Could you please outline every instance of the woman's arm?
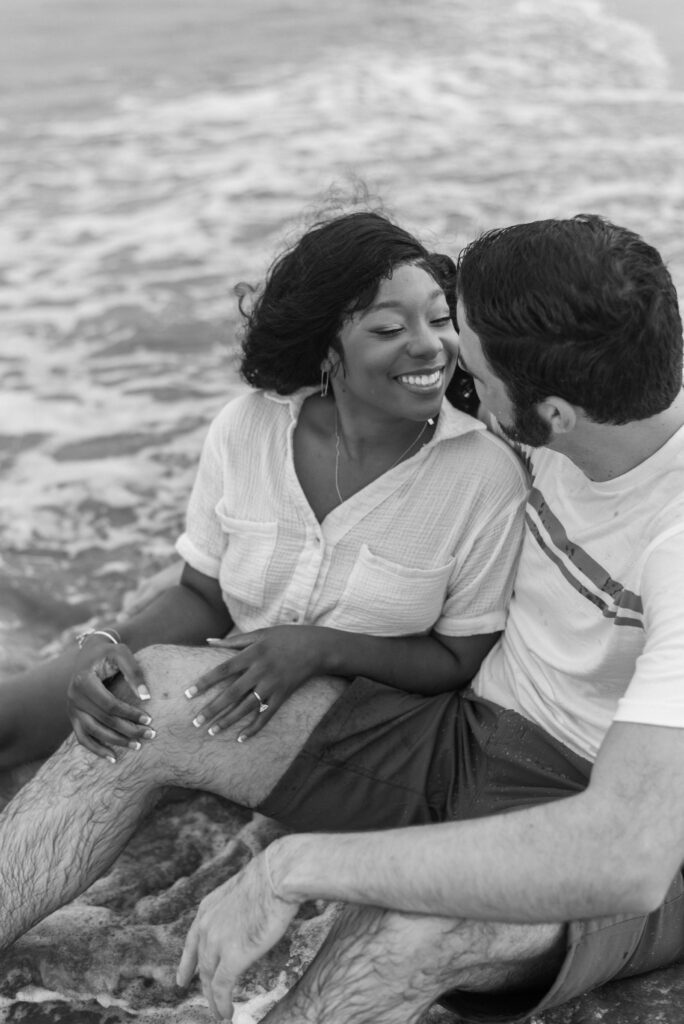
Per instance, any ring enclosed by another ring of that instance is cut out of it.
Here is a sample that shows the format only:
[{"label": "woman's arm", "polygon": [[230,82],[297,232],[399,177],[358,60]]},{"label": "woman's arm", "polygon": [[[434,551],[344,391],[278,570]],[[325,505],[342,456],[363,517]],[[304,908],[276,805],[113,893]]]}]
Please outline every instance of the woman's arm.
[{"label": "woman's arm", "polygon": [[185,564],[182,559],[176,558],[173,562],[138,584],[135,589],[124,595],[122,607],[124,615],[131,617],[139,613],[155,600],[162,593],[171,587],[179,585]]},{"label": "woman's arm", "polygon": [[218,580],[208,576],[185,564],[178,585],[170,587],[159,594],[156,600],[116,626],[123,641],[132,652],[154,643],[196,644],[204,642],[208,636],[224,636],[232,626],[232,620],[224,602]]},{"label": "woman's arm", "polygon": [[193,722],[199,727],[206,727],[213,735],[249,714],[250,718],[240,736],[249,739],[268,722],[292,693],[305,681],[317,675],[332,675],[352,678],[360,674],[411,693],[432,694],[460,689],[468,683],[499,634],[493,633],[464,637],[431,636],[375,637],[316,626],[278,626],[211,641],[213,646],[221,646],[234,653],[233,657],[195,682],[186,695],[192,699],[221,684],[221,689],[209,703],[200,706]]},{"label": "woman's arm", "polygon": [[452,637],[435,633],[428,636],[378,637],[313,626],[319,631],[320,663],[315,673],[351,677],[363,675],[405,691],[429,695],[462,688],[473,678],[485,656],[497,640],[499,632],[459,637]]}]

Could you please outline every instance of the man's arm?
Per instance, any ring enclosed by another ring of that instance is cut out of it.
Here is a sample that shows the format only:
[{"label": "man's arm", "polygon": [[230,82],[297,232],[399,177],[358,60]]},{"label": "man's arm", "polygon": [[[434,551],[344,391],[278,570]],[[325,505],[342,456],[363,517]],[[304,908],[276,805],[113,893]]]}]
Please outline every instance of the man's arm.
[{"label": "man's arm", "polygon": [[364,834],[290,836],[276,842],[268,855],[276,895],[288,901],[299,902],[313,898],[337,899],[419,913],[499,921],[526,922],[556,921],[622,913],[648,913],[659,905],[684,857],[684,730],[622,723],[613,724],[600,752],[588,789],[582,794],[534,808],[476,820]]},{"label": "man's arm", "polygon": [[646,633],[644,649],[632,679],[601,748],[586,792],[563,800],[496,817],[358,837],[292,837],[276,847],[272,853],[277,892],[289,899],[302,885],[315,897],[330,878],[334,889],[328,896],[403,910],[460,917],[521,922],[559,921],[593,916],[649,912],[659,905],[684,859],[684,717],[682,711],[682,574],[684,570],[684,533],[670,534],[648,554],[641,581]]},{"label": "man's arm", "polygon": [[178,985],[187,986],[197,968],[211,1007],[221,1016],[231,1014],[233,990],[240,975],[278,941],[304,901],[317,898],[377,906],[411,913],[498,922],[554,922],[623,913],[646,914],[658,907],[684,857],[684,729],[618,723],[611,728],[599,754],[589,786],[584,793],[525,810],[474,820],[369,833],[292,835],[278,840],[241,872],[203,900],[186,942],[177,977]]}]

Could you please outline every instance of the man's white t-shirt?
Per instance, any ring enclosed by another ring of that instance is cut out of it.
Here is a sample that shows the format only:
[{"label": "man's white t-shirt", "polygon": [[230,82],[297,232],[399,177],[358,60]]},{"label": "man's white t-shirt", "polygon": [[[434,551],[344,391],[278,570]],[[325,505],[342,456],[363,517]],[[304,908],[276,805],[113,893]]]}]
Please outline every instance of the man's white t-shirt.
[{"label": "man's white t-shirt", "polygon": [[472,686],[478,695],[525,715],[579,754],[593,760],[612,720],[684,728],[684,427],[651,457],[618,479],[593,483],[566,457],[547,449],[525,449],[532,477],[523,547],[504,636],[486,658]]}]

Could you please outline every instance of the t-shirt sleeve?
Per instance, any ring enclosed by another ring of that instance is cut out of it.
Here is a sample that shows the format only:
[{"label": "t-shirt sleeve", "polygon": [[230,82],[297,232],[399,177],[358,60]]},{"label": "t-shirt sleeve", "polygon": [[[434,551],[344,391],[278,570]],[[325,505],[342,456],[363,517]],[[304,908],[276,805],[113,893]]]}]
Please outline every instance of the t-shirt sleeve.
[{"label": "t-shirt sleeve", "polygon": [[226,428],[224,411],[211,424],[203,446],[196,476],[187,508],[185,530],[178,539],[175,546],[178,553],[192,567],[211,578],[218,578],[220,564],[226,541],[215,509],[223,494],[225,469],[222,451],[222,438]]},{"label": "t-shirt sleeve", "polygon": [[483,514],[470,538],[462,538],[461,551],[454,567],[447,596],[440,618],[434,627],[435,632],[450,636],[466,636],[499,631],[503,629],[512,592],[522,539],[527,488],[522,472],[512,465],[510,474],[504,473],[497,494],[492,496],[492,503],[487,518]]},{"label": "t-shirt sleeve", "polygon": [[646,557],[641,584],[646,642],[642,653],[637,660],[634,675],[623,697],[619,702],[614,720],[618,721],[684,728],[684,524],[658,542]]}]

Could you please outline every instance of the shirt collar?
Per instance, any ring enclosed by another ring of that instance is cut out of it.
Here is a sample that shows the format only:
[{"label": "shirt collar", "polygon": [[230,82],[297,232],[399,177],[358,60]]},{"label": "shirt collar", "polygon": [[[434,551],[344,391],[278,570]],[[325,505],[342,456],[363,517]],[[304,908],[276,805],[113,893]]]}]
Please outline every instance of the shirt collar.
[{"label": "shirt collar", "polygon": [[[486,429],[485,424],[479,420],[453,407],[448,401],[444,399],[437,422],[436,429],[430,442],[424,446],[427,450],[434,444],[472,432]],[[293,419],[297,419],[302,405],[306,398],[318,391],[318,386],[313,386],[300,389],[288,395],[282,395],[268,391],[264,392],[266,398],[276,403],[288,405]]]},{"label": "shirt collar", "polygon": [[424,447],[428,448],[433,444],[475,431],[486,430],[485,424],[472,416],[457,409],[445,399],[442,405],[435,432],[431,441]]},{"label": "shirt collar", "polygon": [[266,398],[276,403],[281,404],[289,405],[292,413],[297,416],[305,399],[319,390],[318,386],[312,387],[301,388],[290,394],[283,395],[270,391],[264,391],[263,393]]}]

